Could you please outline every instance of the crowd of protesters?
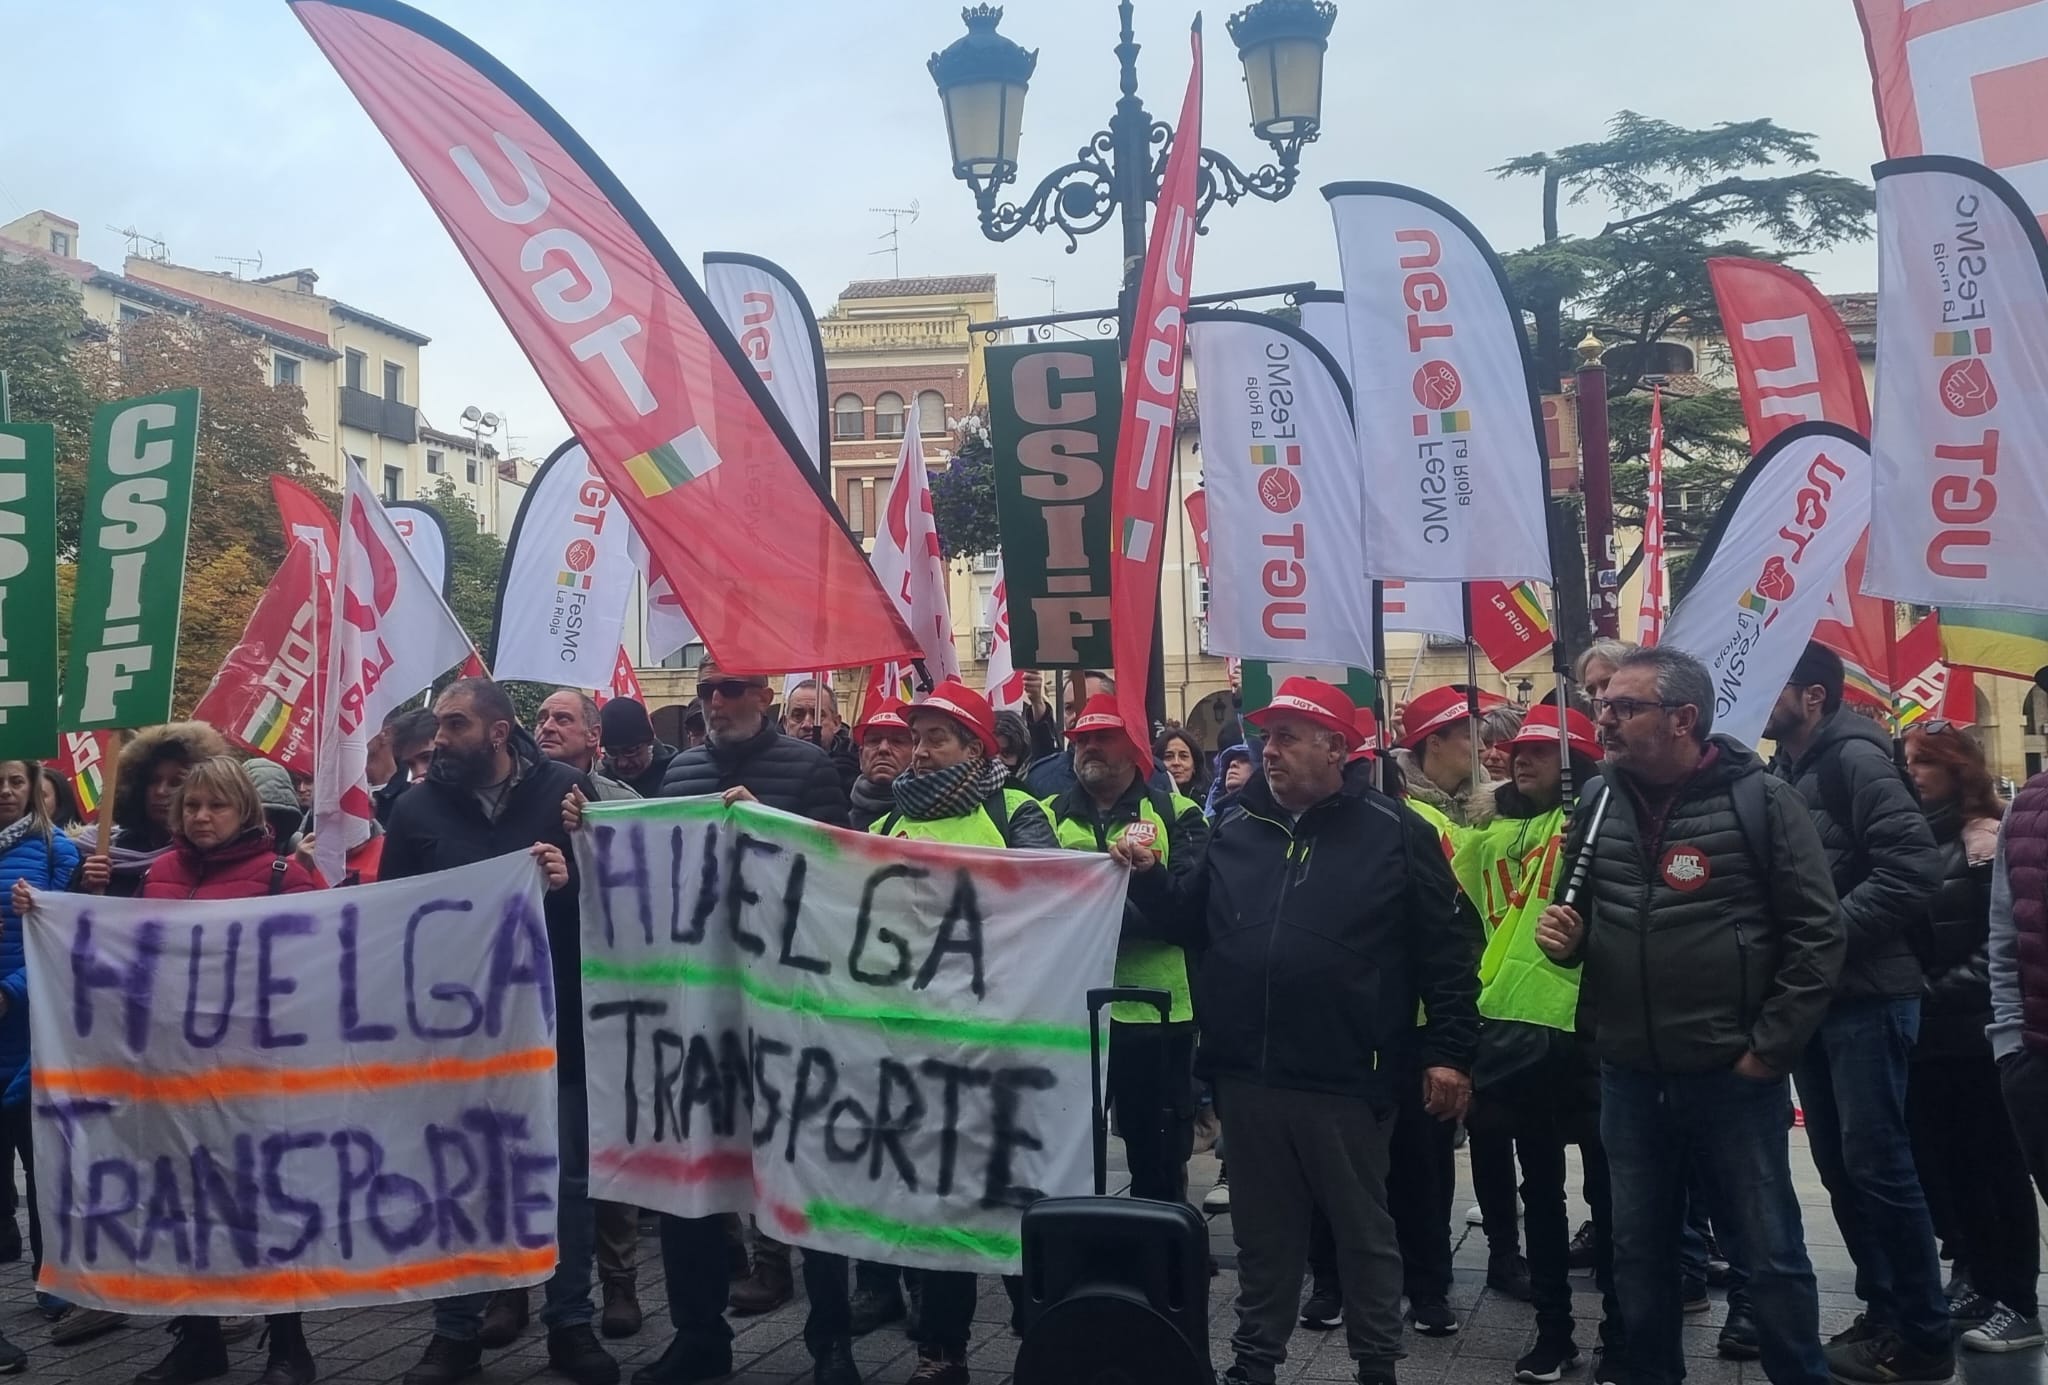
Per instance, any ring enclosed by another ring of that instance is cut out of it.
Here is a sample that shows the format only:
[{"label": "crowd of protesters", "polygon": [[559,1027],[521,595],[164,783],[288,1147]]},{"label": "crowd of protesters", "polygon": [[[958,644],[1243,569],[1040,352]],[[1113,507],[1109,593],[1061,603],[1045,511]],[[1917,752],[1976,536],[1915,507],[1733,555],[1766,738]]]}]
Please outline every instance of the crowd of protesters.
[{"label": "crowd of protesters", "polygon": [[[2048,1187],[2048,775],[2002,802],[1977,743],[1954,724],[1922,720],[1900,742],[1845,702],[1841,659],[1812,645],[1772,711],[1773,761],[1714,731],[1712,687],[1689,656],[1602,642],[1579,659],[1576,698],[1527,708],[1462,685],[1420,693],[1382,726],[1333,686],[1296,677],[1207,749],[1188,730],[1128,726],[1106,675],[1077,676],[1057,711],[1034,674],[1024,707],[1003,713],[956,680],[845,724],[832,688],[701,668],[679,747],[662,742],[641,703],[554,692],[527,730],[502,687],[470,677],[388,720],[369,748],[378,831],[332,883],[313,869],[303,782],[189,721],[128,738],[104,845],[61,779],[32,762],[0,762],[0,1194],[0,1259],[43,1258],[28,1105],[31,1070],[22,921],[40,891],[227,900],[404,878],[527,850],[540,862],[557,994],[581,990],[574,837],[587,801],[720,794],[857,830],[966,846],[1106,852],[1133,871],[1114,978],[1169,1001],[1112,1009],[1105,1090],[1128,1158],[1131,1196],[1181,1203],[1196,1142],[1213,1138],[1225,1171],[1202,1205],[1230,1212],[1240,1275],[1230,1383],[1273,1382],[1296,1326],[1343,1330],[1361,1383],[1392,1385],[1405,1334],[1451,1335],[1455,1148],[1468,1150],[1491,1289],[1533,1304],[1537,1338],[1512,1375],[1546,1385],[1582,1367],[1570,1272],[1591,1269],[1601,1294],[1589,1379],[1599,1385],[1675,1385],[1684,1375],[1681,1324],[1727,1287],[1721,1354],[1760,1361],[1772,1382],[1933,1382],[1953,1375],[1958,1347],[1997,1353],[2039,1347],[2037,1187]],[[730,1318],[773,1311],[805,1286],[805,1340],[817,1385],[860,1385],[855,1339],[900,1321],[916,1345],[916,1385],[967,1382],[975,1279],[792,1250],[734,1217],[655,1218],[672,1338],[634,1385],[714,1381],[734,1369]],[[645,1213],[590,1200],[580,1027],[560,1027],[559,1262],[539,1309],[552,1370],[583,1385],[620,1380],[609,1340],[643,1330],[635,1260]],[[296,1313],[268,1319],[173,1318],[171,1350],[136,1385],[184,1385],[228,1374],[228,1343],[261,1328],[268,1351],[261,1385],[309,1385],[319,1370]],[[1791,1168],[1794,1089],[1864,1311],[1825,1341]],[[524,1289],[442,1300],[410,1385],[459,1381],[528,1328]],[[38,1293],[60,1346],[121,1327],[127,1319]],[[1587,1218],[1573,1233],[1567,1151],[1577,1150]],[[1012,1330],[1029,1330],[1030,1302],[1012,1281]],[[0,1372],[23,1369],[26,1354],[0,1338]]]}]

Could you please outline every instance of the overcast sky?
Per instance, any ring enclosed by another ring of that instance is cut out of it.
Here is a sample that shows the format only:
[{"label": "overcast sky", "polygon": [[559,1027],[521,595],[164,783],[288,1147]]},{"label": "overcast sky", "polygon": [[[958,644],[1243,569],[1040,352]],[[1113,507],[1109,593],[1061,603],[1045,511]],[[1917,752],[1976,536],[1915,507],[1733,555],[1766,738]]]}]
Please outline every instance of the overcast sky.
[{"label": "overcast sky", "polygon": [[[263,256],[265,272],[314,266],[323,291],[432,336],[421,366],[425,413],[446,430],[470,402],[506,415],[520,450],[544,456],[564,431],[551,401],[402,168],[282,1],[0,0],[9,39],[8,134],[0,140],[0,222],[41,206],[79,221],[86,258],[117,269],[125,246],[110,224],[161,236],[178,263],[226,270],[222,256]],[[951,179],[941,112],[923,63],[962,32],[957,0],[580,0],[429,0],[425,7],[494,53],[563,113],[636,195],[690,265],[706,250],[752,251],[783,263],[823,312],[848,280],[891,274],[880,207],[922,207],[900,239],[904,275],[995,271],[1004,312],[1044,313],[1054,300],[1068,310],[1113,303],[1119,249],[1113,225],[1068,255],[1057,232],[992,244],[981,238],[966,189]],[[1864,178],[1881,153],[1851,0],[1576,1],[1568,6],[1524,0],[1338,0],[1321,140],[1305,152],[1305,183],[1287,203],[1218,208],[1197,251],[1195,292],[1307,278],[1335,287],[1338,270],[1321,183],[1370,177],[1414,184],[1458,206],[1505,252],[1539,235],[1536,184],[1496,181],[1485,170],[1511,156],[1591,139],[1623,107],[1689,125],[1767,116],[1814,134],[1824,166]],[[1041,54],[1027,104],[1022,154],[1025,189],[1106,122],[1116,94],[1113,0],[1011,0],[1002,31]],[[1190,0],[1138,0],[1141,92],[1157,118],[1174,116],[1185,80]],[[1267,150],[1250,132],[1240,69],[1217,8],[1209,12],[1204,142],[1249,165]],[[1868,241],[1804,263],[1830,293],[1874,288],[1875,256]],[[1581,213],[1566,229],[1597,230],[1598,217]]]}]

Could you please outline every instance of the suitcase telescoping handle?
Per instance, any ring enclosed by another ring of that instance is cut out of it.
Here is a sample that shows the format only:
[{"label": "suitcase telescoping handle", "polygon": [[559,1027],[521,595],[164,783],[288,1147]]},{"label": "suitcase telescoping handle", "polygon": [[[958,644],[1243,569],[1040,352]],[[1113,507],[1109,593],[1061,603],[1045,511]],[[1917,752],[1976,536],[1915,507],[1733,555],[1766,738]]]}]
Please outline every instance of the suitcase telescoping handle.
[{"label": "suitcase telescoping handle", "polygon": [[1085,995],[1089,1015],[1094,1179],[1096,1196],[1106,1196],[1108,1123],[1103,1088],[1100,1021],[1103,1010],[1113,1003],[1128,1002],[1149,1005],[1158,1010],[1160,1023],[1165,1025],[1170,1019],[1172,997],[1166,990],[1129,987],[1092,988]]}]

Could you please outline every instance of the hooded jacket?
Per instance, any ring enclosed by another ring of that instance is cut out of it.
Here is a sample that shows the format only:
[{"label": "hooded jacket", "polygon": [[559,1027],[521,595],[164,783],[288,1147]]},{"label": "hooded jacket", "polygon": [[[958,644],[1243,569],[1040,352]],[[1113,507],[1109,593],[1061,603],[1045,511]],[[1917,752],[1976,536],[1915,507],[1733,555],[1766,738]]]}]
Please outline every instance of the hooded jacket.
[{"label": "hooded jacket", "polygon": [[665,776],[680,752],[678,748],[657,739],[653,744],[649,767],[637,776],[628,777],[620,773],[613,765],[609,756],[603,757],[596,768],[600,774],[630,787],[641,799],[662,796],[662,786]]},{"label": "hooded jacket", "polygon": [[29,1005],[22,923],[11,906],[14,882],[25,878],[36,891],[66,891],[82,857],[76,844],[58,832],[47,838],[32,831],[0,857],[0,992],[6,998],[6,1014],[0,1017],[0,1104],[16,1105],[28,1099],[30,1058]]},{"label": "hooded jacket", "polygon": [[[1596,841],[1585,901],[1582,994],[1600,1058],[1623,1068],[1668,1073],[1698,1073],[1728,1068],[1750,1051],[1777,1072],[1789,1072],[1827,1012],[1847,943],[1835,892],[1812,820],[1796,791],[1765,772],[1761,760],[1739,741],[1714,735],[1708,757],[1653,818],[1629,775],[1610,765],[1603,774],[1609,805]],[[1734,805],[1737,782],[1761,778],[1765,859],[1753,858]],[[1557,879],[1571,878],[1596,801],[1588,798],[1573,825]]]},{"label": "hooded jacket", "polygon": [[[1940,857],[1922,810],[1894,764],[1889,738],[1875,723],[1847,708],[1840,708],[1821,723],[1810,746],[1793,762],[1781,751],[1772,763],[1773,772],[1793,785],[1808,804],[1838,895],[1849,948],[1834,995],[1839,1000],[1920,996],[1925,978],[1907,937],[1908,926],[1923,918],[1942,877]],[[1839,787],[1840,803],[1830,801],[1829,780]],[[1836,811],[1848,812],[1852,821],[1837,821]]]},{"label": "hooded jacket", "polygon": [[508,790],[496,821],[487,817],[472,788],[427,779],[416,784],[397,801],[386,836],[380,871],[381,881],[404,879],[472,864],[548,842],[562,850],[568,863],[569,882],[544,894],[544,917],[551,955],[556,1004],[557,1078],[563,1083],[583,1081],[584,1042],[582,1025],[579,884],[576,855],[562,823],[562,803],[572,789],[581,789],[587,797],[597,797],[588,775],[543,757],[529,732],[516,726],[506,746],[514,759],[517,781]]},{"label": "hooded jacket", "polygon": [[717,795],[735,787],[746,787],[763,805],[841,827],[849,826],[848,797],[836,766],[826,752],[810,742],[784,735],[771,720],[754,736],[736,745],[720,746],[710,741],[677,754],[661,784],[660,797]]},{"label": "hooded jacket", "polygon": [[[120,898],[138,895],[151,864],[168,848],[168,844],[154,844],[147,812],[148,787],[156,766],[163,759],[177,759],[189,766],[209,758],[230,753],[226,740],[206,722],[172,722],[139,730],[124,745],[119,757],[119,778],[114,807],[114,835],[110,851],[112,870],[106,894]],[[96,823],[88,823],[77,833],[84,853],[90,853],[98,839]]]},{"label": "hooded jacket", "polygon": [[[1246,784],[1235,806],[1218,815],[1199,868],[1180,881],[1157,869],[1134,876],[1131,889],[1147,923],[1171,941],[1202,949],[1194,1003],[1204,1071],[1261,1085],[1366,1099],[1385,1112],[1396,1102],[1389,1069],[1412,1071],[1412,1064],[1468,1069],[1476,1042],[1479,940],[1475,924],[1455,907],[1456,887],[1436,832],[1414,813],[1375,790],[1341,791],[1308,809],[1291,825],[1261,776]],[[1426,1024],[1415,1027],[1418,999],[1426,1009]]]}]

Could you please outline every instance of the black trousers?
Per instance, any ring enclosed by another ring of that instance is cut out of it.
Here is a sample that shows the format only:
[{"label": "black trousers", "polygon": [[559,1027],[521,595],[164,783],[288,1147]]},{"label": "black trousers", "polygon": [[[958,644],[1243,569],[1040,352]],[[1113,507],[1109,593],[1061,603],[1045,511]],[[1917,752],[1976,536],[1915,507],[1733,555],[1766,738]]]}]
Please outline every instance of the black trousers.
[{"label": "black trousers", "polygon": [[[1441,1304],[1447,1301],[1452,1282],[1451,1216],[1455,1185],[1455,1123],[1438,1120],[1424,1109],[1420,1077],[1408,1073],[1395,1078],[1401,1098],[1391,1134],[1386,1190],[1403,1265],[1403,1293],[1412,1303]],[[1307,1260],[1316,1289],[1341,1294],[1335,1241],[1329,1220],[1318,1208],[1310,1218]]]},{"label": "black trousers", "polygon": [[[660,1217],[660,1241],[671,1321],[677,1336],[703,1347],[730,1342],[733,1332],[724,1315],[730,1290],[730,1255],[726,1229],[721,1217],[681,1218],[665,1214]],[[809,1308],[803,1337],[814,1352],[825,1344],[850,1336],[849,1267],[844,1257],[806,1249],[801,1265]]]},{"label": "black trousers", "polygon": [[7,1170],[6,1184],[8,1199],[7,1215],[11,1218],[14,1194],[11,1166],[11,1156],[18,1156],[23,1169],[32,1273],[39,1271],[43,1261],[43,1234],[37,1207],[37,1186],[33,1152],[31,1102],[26,1100],[0,1109],[0,1146],[8,1150],[8,1157],[0,1159]]},{"label": "black trousers", "polygon": [[1986,1054],[1978,1057],[1915,1059],[1908,1069],[1907,1117],[1915,1164],[1938,1228],[1955,1247],[1957,1264],[1966,1268],[1973,1288],[2027,1317],[2038,1310],[2036,1284],[2039,1272],[2039,1222],[2025,1158],[2000,1086],[1998,1068]]},{"label": "black trousers", "polygon": [[1513,1135],[1483,1129],[1469,1120],[1467,1148],[1470,1159],[1476,1201],[1482,1214],[1483,1230],[1490,1256],[1513,1256],[1520,1251],[1519,1212],[1516,1196],[1516,1174],[1517,1152]]},{"label": "black trousers", "polygon": [[1112,1020],[1107,1073],[1108,1102],[1114,1111],[1131,1172],[1131,1196],[1176,1203],[1187,1198],[1187,1165],[1193,1150],[1195,1098],[1192,1074],[1196,1030],[1192,1024],[1123,1023]]}]

